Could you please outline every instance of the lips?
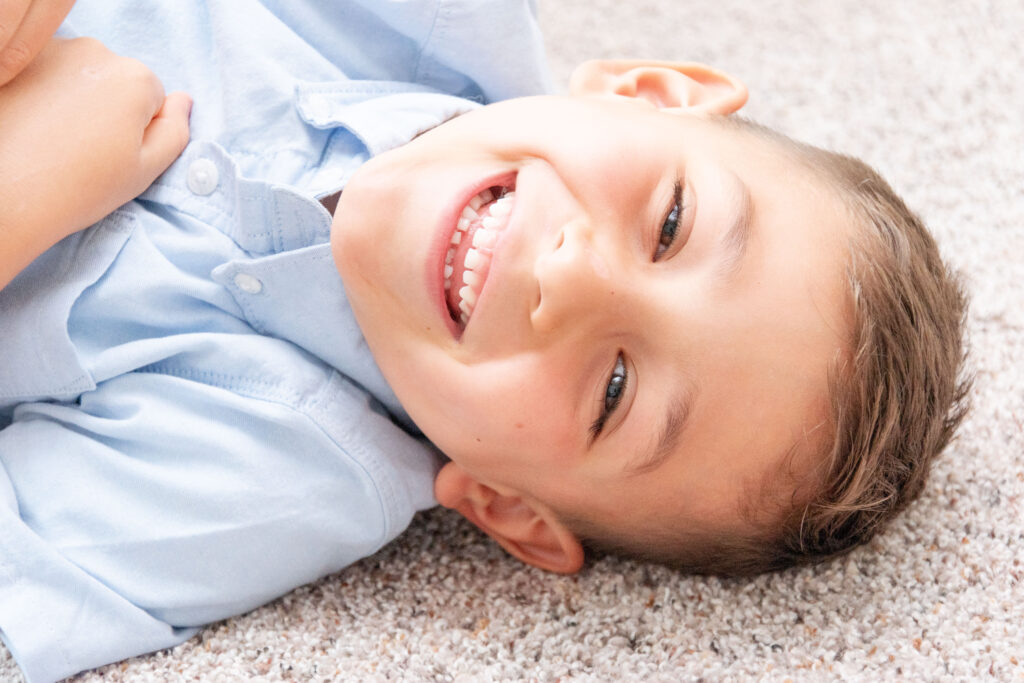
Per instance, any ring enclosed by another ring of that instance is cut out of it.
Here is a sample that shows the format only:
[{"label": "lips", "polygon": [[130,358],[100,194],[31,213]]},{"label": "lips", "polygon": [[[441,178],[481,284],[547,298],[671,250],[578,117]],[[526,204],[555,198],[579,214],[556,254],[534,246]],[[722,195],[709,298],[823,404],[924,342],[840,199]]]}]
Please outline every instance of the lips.
[{"label": "lips", "polygon": [[513,178],[488,187],[471,197],[458,216],[443,258],[442,270],[443,294],[448,313],[460,334],[472,318],[477,302],[486,283],[495,249],[508,222],[515,204],[515,182]]}]

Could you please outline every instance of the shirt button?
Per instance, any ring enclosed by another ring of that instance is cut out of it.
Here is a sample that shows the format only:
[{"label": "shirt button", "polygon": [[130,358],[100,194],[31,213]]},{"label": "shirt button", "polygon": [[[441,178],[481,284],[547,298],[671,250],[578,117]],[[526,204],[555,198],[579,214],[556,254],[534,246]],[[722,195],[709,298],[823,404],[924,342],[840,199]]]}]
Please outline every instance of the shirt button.
[{"label": "shirt button", "polygon": [[196,159],[189,167],[187,175],[187,184],[190,190],[195,194],[204,196],[212,193],[217,187],[219,180],[219,172],[215,164],[208,159]]},{"label": "shirt button", "polygon": [[239,273],[235,275],[234,280],[235,285],[241,290],[249,294],[257,294],[261,292],[263,287],[262,282],[255,277],[246,273]]}]

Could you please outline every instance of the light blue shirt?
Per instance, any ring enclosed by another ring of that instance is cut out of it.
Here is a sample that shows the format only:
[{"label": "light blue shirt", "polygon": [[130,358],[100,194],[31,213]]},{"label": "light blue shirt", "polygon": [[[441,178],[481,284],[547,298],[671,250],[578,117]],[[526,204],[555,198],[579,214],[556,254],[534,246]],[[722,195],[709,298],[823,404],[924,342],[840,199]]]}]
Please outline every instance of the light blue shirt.
[{"label": "light blue shirt", "polygon": [[415,511],[431,506],[438,455],[413,427],[373,361],[349,308],[328,245],[331,217],[316,199],[335,192],[367,157],[406,142],[417,133],[486,101],[546,91],[549,84],[530,0],[263,0],[79,0],[61,34],[97,36],[116,52],[138,58],[155,71],[168,91],[183,89],[193,95],[192,141],[180,159],[140,198],[49,250],[0,293],[0,630],[29,681],[51,681],[91,667],[180,643],[206,623],[246,611],[376,551],[405,529]]}]

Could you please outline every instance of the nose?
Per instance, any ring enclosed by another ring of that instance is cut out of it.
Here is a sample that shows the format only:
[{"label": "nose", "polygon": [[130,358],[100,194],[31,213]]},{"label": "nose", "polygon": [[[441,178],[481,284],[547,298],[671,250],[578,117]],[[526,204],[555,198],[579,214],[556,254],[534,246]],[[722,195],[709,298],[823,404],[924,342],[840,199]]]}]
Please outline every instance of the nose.
[{"label": "nose", "polygon": [[597,241],[592,227],[586,219],[580,219],[564,224],[553,241],[552,247],[542,251],[535,261],[534,272],[538,286],[538,295],[531,314],[531,321],[536,331],[543,333],[555,330],[568,322],[578,331],[585,329],[585,324],[607,313],[616,288],[613,278],[612,254]]}]

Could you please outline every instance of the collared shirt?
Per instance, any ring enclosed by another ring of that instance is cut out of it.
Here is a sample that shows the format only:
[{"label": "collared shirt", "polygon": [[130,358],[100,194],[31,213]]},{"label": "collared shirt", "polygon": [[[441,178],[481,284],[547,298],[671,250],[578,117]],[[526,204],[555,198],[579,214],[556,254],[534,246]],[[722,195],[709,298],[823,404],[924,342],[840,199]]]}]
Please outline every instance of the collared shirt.
[{"label": "collared shirt", "polygon": [[33,263],[0,294],[0,627],[4,640],[30,681],[47,681],[130,656],[175,645],[194,634],[197,626],[243,612],[374,552],[404,530],[415,512],[431,505],[438,455],[416,430],[376,367],[349,308],[328,244],[331,217],[316,199],[338,191],[362,161],[483,102],[548,90],[540,40],[528,0],[358,0],[333,2],[285,0],[79,0],[60,33],[98,37],[117,53],[137,57],[157,73],[168,91],[184,89],[194,97],[191,144],[146,193],[94,226],[65,239]]}]

